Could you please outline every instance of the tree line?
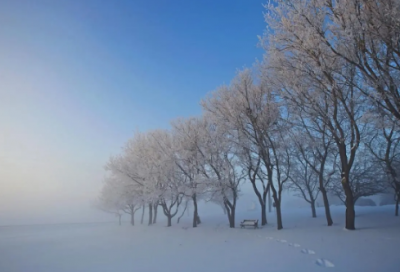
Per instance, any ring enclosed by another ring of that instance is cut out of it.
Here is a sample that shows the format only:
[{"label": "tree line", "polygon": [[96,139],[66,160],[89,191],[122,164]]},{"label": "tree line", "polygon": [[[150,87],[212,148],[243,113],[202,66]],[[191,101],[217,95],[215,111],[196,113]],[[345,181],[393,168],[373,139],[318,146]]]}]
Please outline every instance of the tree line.
[{"label": "tree line", "polygon": [[267,192],[271,193],[276,208],[277,228],[282,230],[282,191],[295,190],[309,203],[314,217],[317,196],[322,194],[327,225],[332,226],[328,194],[333,194],[340,198],[346,207],[345,229],[355,230],[355,203],[359,198],[383,192],[392,192],[396,201],[395,216],[399,213],[400,190],[399,172],[400,168],[399,146],[400,140],[400,0],[278,0],[265,5],[266,32],[260,37],[260,45],[266,50],[263,59],[252,67],[239,71],[230,84],[219,87],[201,101],[202,116],[173,120],[169,130],[160,129],[135,134],[125,145],[121,154],[111,157],[105,167],[108,174],[99,198],[99,206],[104,210],[118,214],[123,210],[131,215],[133,225],[135,212],[141,208],[143,222],[144,206],[148,208],[150,225],[156,222],[158,206],[168,220],[168,226],[172,225],[172,219],[190,204],[193,208],[193,228],[201,222],[197,203],[201,199],[219,204],[224,210],[231,228],[235,227],[235,212],[241,186],[245,182],[250,182],[261,208],[261,225],[267,224]]}]

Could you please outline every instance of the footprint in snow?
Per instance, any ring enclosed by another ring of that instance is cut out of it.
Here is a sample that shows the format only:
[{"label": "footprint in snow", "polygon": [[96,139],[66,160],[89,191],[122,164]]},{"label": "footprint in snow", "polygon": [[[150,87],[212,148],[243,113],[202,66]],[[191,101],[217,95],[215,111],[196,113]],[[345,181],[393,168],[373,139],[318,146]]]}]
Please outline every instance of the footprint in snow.
[{"label": "footprint in snow", "polygon": [[326,267],[329,268],[334,267],[334,264],[331,262],[325,259],[317,259],[316,264],[322,267]]},{"label": "footprint in snow", "polygon": [[289,243],[288,245],[294,247],[300,247],[300,245],[298,244]]},{"label": "footprint in snow", "polygon": [[315,251],[307,249],[302,249],[301,252],[305,254],[315,254]]}]

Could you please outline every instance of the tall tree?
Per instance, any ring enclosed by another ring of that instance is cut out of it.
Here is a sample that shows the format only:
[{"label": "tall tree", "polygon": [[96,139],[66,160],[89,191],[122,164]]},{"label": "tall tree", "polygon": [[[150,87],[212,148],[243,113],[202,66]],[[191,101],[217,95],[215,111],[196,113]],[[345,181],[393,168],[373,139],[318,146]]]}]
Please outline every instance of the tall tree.
[{"label": "tall tree", "polygon": [[331,29],[330,20],[326,14],[326,1],[318,0],[306,1],[294,0],[282,1],[275,6],[269,5],[266,20],[269,26],[274,31],[274,35],[269,36],[266,45],[269,57],[268,61],[270,66],[275,72],[279,79],[278,84],[287,97],[301,106],[310,118],[318,118],[326,127],[333,138],[339,158],[341,173],[341,185],[346,197],[346,229],[355,230],[354,193],[350,184],[350,175],[357,153],[366,126],[360,120],[365,110],[366,99],[360,90],[362,85],[355,66],[348,63],[331,52],[326,42],[320,39],[322,33],[328,33]]},{"label": "tall tree", "polygon": [[[266,199],[267,191],[271,189],[277,212],[277,228],[282,229],[281,202],[283,186],[288,179],[288,173],[290,164],[289,147],[287,133],[288,128],[283,108],[269,84],[268,80],[258,79],[259,82],[255,82],[253,73],[249,68],[238,74],[229,86],[221,87],[202,102],[203,107],[216,121],[222,127],[229,133],[229,139],[234,146],[241,162],[241,166],[247,173],[248,178],[252,182],[254,191],[258,198],[262,212],[262,224],[266,224]],[[261,189],[257,185],[261,185]]]}]

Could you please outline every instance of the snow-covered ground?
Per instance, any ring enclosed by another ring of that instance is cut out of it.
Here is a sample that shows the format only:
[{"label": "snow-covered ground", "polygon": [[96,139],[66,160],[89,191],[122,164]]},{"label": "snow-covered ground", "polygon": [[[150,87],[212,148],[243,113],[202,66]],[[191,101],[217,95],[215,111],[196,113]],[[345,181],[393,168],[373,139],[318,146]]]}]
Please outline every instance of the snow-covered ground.
[{"label": "snow-covered ground", "polygon": [[[371,271],[400,272],[400,218],[393,217],[393,205],[382,207],[357,207],[357,231],[346,231],[343,227],[343,207],[331,207],[335,223],[334,227],[326,227],[322,209],[318,210],[319,218],[310,218],[310,210],[302,208],[286,210],[284,214],[284,230],[279,231],[275,230],[273,214],[269,214],[269,225],[260,229],[228,229],[227,221],[222,212],[202,216],[203,224],[197,229],[190,228],[190,218],[185,216],[180,224],[167,229],[163,221],[150,227],[140,225],[132,227],[126,222],[120,227],[115,223],[106,223],[59,225],[0,227],[0,272],[60,272],[64,271],[77,272],[92,272],[111,271],[115,272],[132,271],[144,272],[149,271],[177,272],[184,271],[200,272],[249,271],[289,272],[318,271],[367,272]],[[258,211],[242,211],[237,214],[237,220],[259,218]]]}]

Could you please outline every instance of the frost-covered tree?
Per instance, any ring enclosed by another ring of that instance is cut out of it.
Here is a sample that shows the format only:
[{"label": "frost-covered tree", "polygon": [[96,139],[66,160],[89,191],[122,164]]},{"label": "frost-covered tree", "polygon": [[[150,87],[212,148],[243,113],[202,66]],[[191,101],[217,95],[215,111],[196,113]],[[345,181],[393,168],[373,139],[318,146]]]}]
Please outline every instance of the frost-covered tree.
[{"label": "frost-covered tree", "polygon": [[277,214],[277,228],[282,229],[281,202],[283,186],[288,179],[288,174],[290,167],[290,146],[287,132],[289,127],[285,119],[287,114],[280,103],[278,98],[269,84],[269,81],[255,77],[250,69],[246,69],[238,74],[229,86],[223,86],[213,93],[202,102],[203,107],[213,118],[217,124],[229,134],[229,140],[236,150],[242,168],[246,173],[247,177],[252,184],[261,206],[262,225],[267,224],[266,213],[266,198],[268,190],[272,190],[272,196],[276,206]]},{"label": "frost-covered tree", "polygon": [[193,206],[193,220],[192,224],[196,228],[198,224],[201,223],[198,211],[198,201],[200,196],[204,193],[205,189],[204,177],[201,173],[201,171],[204,167],[204,160],[201,154],[201,149],[199,145],[201,142],[202,129],[200,118],[190,118],[186,119],[180,119],[172,121],[172,132],[174,143],[174,150],[173,154],[175,163],[180,174],[185,177],[184,190],[184,195],[192,200]]},{"label": "frost-covered tree", "polygon": [[125,204],[122,198],[120,198],[120,187],[116,186],[112,178],[107,178],[104,183],[101,189],[100,194],[97,200],[95,201],[94,206],[98,209],[104,212],[108,213],[113,214],[118,217],[119,221],[119,225],[121,225],[121,220],[124,207],[125,209]]},{"label": "frost-covered tree", "polygon": [[206,192],[209,201],[213,201],[222,202],[227,212],[228,221],[231,228],[235,228],[235,221],[236,205],[239,195],[240,186],[244,179],[244,174],[242,169],[240,168],[238,156],[236,155],[234,146],[229,139],[229,134],[222,125],[216,122],[213,116],[205,114],[199,123],[202,132],[199,143],[197,143],[198,148],[203,161],[203,166],[199,169],[204,178],[207,185]]},{"label": "frost-covered tree", "polygon": [[[318,185],[315,189],[321,192],[324,204],[326,221],[328,226],[333,226],[333,221],[331,215],[327,188],[331,181],[336,169],[336,154],[332,147],[333,147],[333,140],[331,135],[327,129],[325,124],[316,118],[307,118],[307,114],[303,112],[302,107],[297,105],[290,100],[286,100],[292,117],[290,121],[294,127],[292,134],[292,141],[294,149],[293,155],[295,165],[300,163],[300,169],[302,168],[305,174],[306,168],[308,173],[309,177],[315,175],[318,181]],[[310,188],[306,188],[306,192],[317,193]],[[300,185],[304,188],[305,185],[312,185],[308,183],[301,183]],[[296,177],[296,175],[291,173],[292,176]],[[311,200],[312,196],[307,199]],[[314,174],[310,173],[310,169]]]},{"label": "frost-covered tree", "polygon": [[364,84],[355,64],[350,63],[335,54],[330,48],[329,43],[340,43],[340,39],[336,40],[331,39],[330,33],[337,27],[328,11],[327,5],[333,1],[313,0],[309,1],[293,0],[277,1],[277,5],[269,5],[265,20],[273,33],[266,38],[267,55],[269,66],[274,72],[281,89],[289,99],[296,102],[310,118],[318,118],[326,127],[333,138],[338,155],[341,172],[340,183],[346,198],[346,229],[355,229],[354,191],[350,181],[350,176],[360,143],[365,132],[366,124],[360,121],[365,111],[365,107],[368,103],[367,99],[361,90]]}]

